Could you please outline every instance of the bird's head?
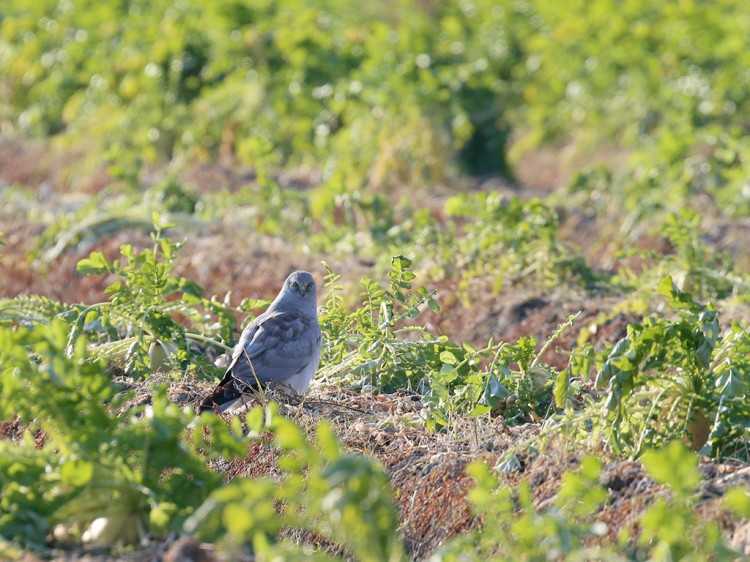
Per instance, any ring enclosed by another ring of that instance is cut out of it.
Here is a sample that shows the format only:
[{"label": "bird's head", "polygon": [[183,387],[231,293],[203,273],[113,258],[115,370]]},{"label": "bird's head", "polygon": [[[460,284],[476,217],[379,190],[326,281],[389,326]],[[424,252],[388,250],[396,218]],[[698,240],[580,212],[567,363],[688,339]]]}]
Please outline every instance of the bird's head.
[{"label": "bird's head", "polygon": [[305,271],[297,271],[288,276],[281,290],[276,298],[269,307],[267,311],[307,310],[312,314],[317,312],[317,304],[316,287],[315,282],[311,274]]},{"label": "bird's head", "polygon": [[296,271],[287,278],[284,285],[284,289],[307,299],[316,300],[316,285],[311,273],[304,271]]}]

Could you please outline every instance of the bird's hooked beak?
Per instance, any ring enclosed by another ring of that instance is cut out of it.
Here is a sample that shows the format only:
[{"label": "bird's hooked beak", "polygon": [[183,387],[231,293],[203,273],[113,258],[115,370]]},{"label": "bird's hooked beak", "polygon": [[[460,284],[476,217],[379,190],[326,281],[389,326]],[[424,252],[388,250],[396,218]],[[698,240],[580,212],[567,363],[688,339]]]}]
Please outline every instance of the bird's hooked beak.
[{"label": "bird's hooked beak", "polygon": [[314,284],[310,283],[306,284],[304,283],[300,283],[299,286],[299,291],[302,296],[304,296],[312,286]]}]

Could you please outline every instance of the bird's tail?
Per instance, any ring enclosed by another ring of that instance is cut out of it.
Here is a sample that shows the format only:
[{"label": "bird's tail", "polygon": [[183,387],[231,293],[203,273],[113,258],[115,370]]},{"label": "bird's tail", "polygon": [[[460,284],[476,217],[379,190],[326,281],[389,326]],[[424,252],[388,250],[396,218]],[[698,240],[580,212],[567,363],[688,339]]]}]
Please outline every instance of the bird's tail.
[{"label": "bird's tail", "polygon": [[198,414],[206,411],[220,413],[224,411],[236,401],[246,395],[257,392],[258,387],[258,383],[249,383],[233,377],[230,372],[214,391],[211,395],[203,399],[198,406]]}]

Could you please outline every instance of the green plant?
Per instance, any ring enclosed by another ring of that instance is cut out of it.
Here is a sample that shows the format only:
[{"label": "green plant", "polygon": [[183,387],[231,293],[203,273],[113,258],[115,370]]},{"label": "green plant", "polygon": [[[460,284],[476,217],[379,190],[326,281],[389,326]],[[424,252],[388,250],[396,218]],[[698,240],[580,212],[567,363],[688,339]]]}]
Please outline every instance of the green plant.
[{"label": "green plant", "polygon": [[[176,257],[182,245],[164,236],[164,231],[174,226],[163,221],[156,212],[152,218],[152,248],[139,251],[129,244],[120,247],[121,258],[110,262],[101,252],[94,252],[77,263],[77,271],[84,275],[110,275],[120,278],[104,289],[110,300],[91,304],[65,304],[41,297],[17,297],[0,301],[0,323],[12,325],[32,325],[49,322],[55,318],[64,318],[68,323],[69,353],[79,336],[85,336],[92,354],[117,364],[126,374],[136,377],[145,377],[158,370],[165,371],[172,368],[189,368],[213,375],[214,369],[204,355],[206,345],[229,351],[228,342],[233,341],[236,321],[227,296],[223,302],[204,296],[202,287],[192,281],[172,275]],[[240,304],[240,310],[255,303]]]},{"label": "green plant", "polygon": [[189,156],[213,157],[222,151],[269,172],[287,164],[314,163],[349,193],[368,183],[382,185],[408,178],[418,182],[446,177],[459,159],[471,171],[503,170],[504,141],[508,130],[499,103],[513,94],[497,76],[509,78],[512,67],[508,38],[498,45],[496,29],[512,29],[509,18],[484,1],[477,10],[451,4],[434,11],[415,4],[379,6],[357,11],[341,0],[323,0],[311,4],[296,0],[281,7],[263,1],[252,5],[223,2],[210,5],[187,4],[176,7],[162,0],[134,11],[118,6],[87,3],[60,6],[55,1],[23,2],[8,7],[0,30],[4,46],[0,66],[9,79],[3,92],[3,123],[21,133],[36,136],[56,134],[90,147],[96,164],[107,162],[113,175],[134,186],[145,164],[161,160],[180,162]]},{"label": "green plant", "polygon": [[607,494],[598,481],[602,464],[591,455],[581,460],[580,470],[565,473],[554,503],[548,510],[541,510],[534,507],[530,488],[526,482],[515,489],[500,484],[498,477],[483,463],[474,463],[466,469],[475,481],[475,487],[470,493],[469,497],[473,510],[487,522],[482,532],[471,533],[453,541],[441,549],[434,558],[446,562],[464,559],[463,553],[468,555],[470,560],[482,560],[489,556],[496,560],[546,560],[551,556],[557,559],[575,559],[576,555],[588,552],[605,557],[613,553],[609,548],[587,550],[586,543],[597,539],[606,527],[596,521],[596,513],[606,501]]},{"label": "green plant", "polygon": [[[386,473],[376,461],[347,453],[324,423],[311,440],[272,405],[249,413],[245,424],[177,409],[155,379],[187,384],[195,374],[210,378],[217,372],[204,351],[227,350],[236,339],[236,313],[255,313],[265,302],[209,298],[198,284],[177,275],[181,248],[174,232],[200,235],[208,221],[224,234],[241,234],[244,248],[274,237],[303,252],[374,264],[350,301],[330,268],[320,317],[326,337],[319,378],[369,393],[408,391],[418,394],[421,411],[403,422],[452,435],[467,418],[478,431],[492,416],[506,424],[541,424],[540,434],[515,442],[498,463],[499,470],[522,469],[520,450],[532,456],[552,442],[641,458],[652,478],[668,487],[638,523],[643,535],[611,541],[596,516],[606,498],[597,461],[583,459],[580,471],[566,474],[551,509],[535,507],[529,486],[505,490],[486,466],[470,468],[479,485],[470,498],[485,526],[446,545],[438,559],[730,558],[718,529],[696,517],[696,456],[680,448],[680,440],[714,459],[747,459],[750,430],[750,339],[746,322],[720,323],[741,316],[750,285],[742,237],[723,239],[748,213],[750,19],[744,2],[597,1],[395,0],[361,5],[341,0],[126,2],[19,0],[2,3],[0,21],[0,149],[6,158],[35,137],[44,156],[31,175],[5,165],[0,180],[0,264],[12,279],[22,261],[16,253],[36,233],[33,265],[55,273],[72,251],[130,228],[151,233],[153,245],[124,244],[116,258],[96,251],[79,262],[78,273],[108,277],[104,303],[62,303],[37,295],[0,299],[0,417],[8,434],[0,444],[0,558],[77,542],[126,543],[183,531],[214,541],[230,555],[251,545],[258,557],[330,559],[312,535],[337,545],[354,559],[403,559]],[[574,285],[589,298],[598,323],[584,327],[567,369],[558,371],[540,361],[571,320],[538,344],[533,337],[474,345],[429,332],[421,314],[440,314],[436,296],[416,282],[417,277],[458,291],[441,328],[514,289],[564,293]],[[253,440],[280,453],[278,478],[233,479],[225,486],[210,460],[242,457]],[[536,182],[551,186],[581,161],[607,163],[580,171],[563,191],[536,200],[524,185],[490,186],[547,163],[543,153],[521,161],[527,150],[551,143],[557,162]],[[234,178],[200,193],[188,180],[208,160]],[[627,335],[613,345],[595,327],[624,311],[630,313]],[[724,502],[738,517],[750,514],[746,492],[734,490]],[[87,175],[94,169],[114,180],[88,200]],[[600,310],[599,293],[623,297],[611,310]],[[575,248],[570,242],[596,234],[595,248]],[[657,231],[668,250],[643,250]],[[303,176],[304,189],[282,179],[289,172]],[[303,544],[281,538],[292,528]],[[52,177],[36,180],[48,166]]]},{"label": "green plant", "polygon": [[649,450],[643,456],[643,463],[648,473],[655,481],[668,487],[670,494],[666,497],[659,497],[639,519],[644,529],[638,540],[639,548],[650,551],[653,558],[664,559],[713,559],[734,558],[739,554],[722,539],[721,532],[716,522],[706,522],[696,515],[695,507],[699,500],[697,490],[701,480],[697,456],[678,441],[674,441],[659,450]]},{"label": "green plant", "polygon": [[[24,430],[20,441],[1,440],[3,470],[1,479],[3,512],[0,522],[3,535],[37,548],[44,548],[49,532],[57,538],[108,544],[136,541],[148,531],[160,533],[175,528],[222,479],[208,468],[198,450],[207,446],[200,438],[192,448],[184,443],[185,428],[193,414],[168,402],[165,388],[156,388],[150,406],[127,405],[132,396],[112,381],[102,361],[91,356],[82,336],[70,341],[68,324],[59,318],[49,324],[19,329],[2,328],[0,359],[0,418],[9,419],[17,415]],[[204,424],[215,433],[224,433],[227,437],[210,439],[212,454],[235,455],[243,451],[242,441],[228,435],[223,423]]]},{"label": "green plant", "polygon": [[[432,559],[447,562],[463,560],[547,560],[551,557],[561,560],[633,560],[720,559],[737,557],[738,553],[722,535],[716,522],[705,522],[696,513],[695,508],[701,498],[699,487],[698,456],[676,441],[661,449],[648,451],[643,458],[644,469],[654,481],[665,486],[668,493],[657,497],[651,506],[641,514],[637,523],[644,530],[636,541],[625,528],[620,530],[617,542],[613,543],[606,539],[611,531],[598,513],[607,505],[609,492],[601,484],[602,463],[592,455],[583,457],[577,469],[564,472],[553,502],[546,508],[536,507],[528,483],[513,487],[506,485],[483,463],[475,463],[466,468],[476,483],[469,496],[473,509],[485,522],[483,529],[456,538],[440,549]],[[741,487],[727,493],[729,504],[739,511],[747,508],[746,494]]]},{"label": "green plant", "polygon": [[555,332],[538,352],[534,338],[522,338],[515,344],[490,342],[479,350],[466,343],[460,345],[445,337],[433,337],[421,326],[399,327],[399,322],[417,317],[422,306],[428,306],[436,313],[439,306],[422,286],[413,291],[411,282],[416,276],[410,271],[411,261],[400,255],[393,259],[389,276],[391,291],[382,289],[380,284],[368,278],[362,280],[362,305],[351,313],[344,310],[338,276],[329,268],[325,283],[329,290],[322,307],[321,324],[327,337],[323,352],[321,377],[327,380],[344,380],[361,388],[366,384],[382,393],[405,387],[415,389],[423,394],[427,427],[435,431],[452,426],[454,417],[465,415],[479,416],[489,413],[503,416],[507,423],[513,424],[546,417],[551,413],[553,384],[557,375],[554,370],[540,363],[540,357],[574,320],[573,316]]},{"label": "green plant", "polygon": [[365,457],[346,454],[328,425],[320,424],[316,431],[314,443],[309,443],[301,429],[278,413],[277,405],[272,403],[264,410],[257,406],[246,418],[251,438],[263,440],[280,451],[279,466],[283,470],[281,478],[235,479],[227,485],[214,491],[186,523],[187,531],[209,540],[222,539],[228,549],[250,541],[257,555],[270,559],[284,552],[288,555],[300,549],[287,541],[276,541],[276,535],[284,527],[305,530],[334,541],[346,549],[349,555],[365,561],[403,560],[404,553],[396,532],[398,522],[387,479],[381,466]]},{"label": "green plant", "polygon": [[207,460],[242,456],[248,444],[238,419],[229,424],[216,415],[205,414],[196,420],[190,409],[181,409],[167,401],[165,387],[155,387],[150,405],[132,405],[132,393],[123,392],[111,381],[101,360],[90,356],[84,337],[77,337],[70,351],[68,324],[59,318],[50,324],[15,330],[1,327],[0,362],[0,418],[18,417],[24,428],[21,440],[1,440],[2,459],[0,529],[5,537],[42,551],[51,541],[80,542],[110,546],[136,543],[147,533],[159,536],[185,528],[201,537],[231,537],[226,547],[251,540],[260,553],[271,554],[292,545],[283,541],[277,544],[276,533],[284,526],[294,526],[329,536],[362,560],[401,560],[404,554],[395,532],[397,519],[384,472],[371,460],[344,454],[329,426],[319,426],[315,445],[308,444],[300,427],[280,416],[274,403],[247,415],[248,439],[269,439],[284,452],[279,462],[286,476],[281,481],[238,479],[223,487],[221,475],[210,468]]},{"label": "green plant", "polygon": [[694,210],[684,209],[677,213],[671,213],[667,216],[660,229],[674,249],[675,253],[665,256],[660,269],[670,274],[681,289],[694,295],[698,300],[725,299],[735,293],[744,292],[750,289],[750,283],[732,272],[731,261],[726,254],[716,254],[700,236],[701,216]]},{"label": "green plant", "polygon": [[507,284],[527,283],[548,286],[555,286],[567,282],[577,283],[593,290],[603,280],[572,250],[558,240],[558,220],[556,212],[542,201],[535,198],[525,203],[518,198],[508,199],[498,192],[476,194],[471,196],[457,195],[447,199],[444,212],[458,222],[456,230],[464,232],[454,240],[459,252],[454,252],[454,268],[461,273],[459,288],[465,295],[474,291],[472,284],[490,282],[492,292],[497,293]]},{"label": "green plant", "polygon": [[36,295],[28,296],[20,295],[11,299],[4,299],[0,300],[0,324],[5,325],[32,325],[47,322],[59,315],[64,314],[69,308],[65,305],[45,297]]},{"label": "green plant", "polygon": [[362,279],[361,306],[352,312],[345,311],[340,294],[341,287],[336,284],[340,278],[329,267],[325,285],[329,289],[321,308],[320,319],[322,329],[327,336],[321,359],[323,377],[339,379],[343,376],[358,387],[370,383],[384,391],[416,386],[422,382],[433,366],[440,366],[439,356],[441,349],[450,345],[446,338],[434,338],[421,327],[403,324],[419,315],[422,305],[438,311],[438,304],[424,287],[412,288],[411,260],[403,256],[394,256],[388,276],[391,290],[383,289],[380,283],[369,278]]},{"label": "green plant", "polygon": [[575,320],[578,315],[572,315],[561,325],[548,338],[542,347],[537,351],[535,338],[521,338],[515,345],[503,344],[497,348],[486,378],[481,404],[495,414],[502,414],[506,423],[523,422],[530,418],[536,420],[547,418],[554,411],[554,407],[562,408],[571,392],[570,387],[561,387],[562,373],[557,373],[553,368],[541,363],[541,357]]},{"label": "green plant", "polygon": [[665,277],[659,285],[659,291],[680,316],[673,320],[653,315],[628,326],[628,335],[596,357],[598,369],[595,382],[599,388],[606,388],[605,417],[611,424],[607,430],[610,444],[620,453],[638,455],[649,447],[658,446],[675,438],[687,438],[695,446],[714,456],[727,455],[746,444],[750,429],[746,421],[750,413],[747,395],[749,335],[746,329],[737,323],[721,334],[716,311],[709,305],[702,305],[676,286],[670,277]]},{"label": "green plant", "polygon": [[[230,341],[234,318],[227,306],[203,297],[203,290],[195,282],[171,276],[175,256],[181,245],[161,236],[168,224],[162,224],[159,215],[154,214],[154,249],[137,252],[129,244],[120,248],[123,259],[110,262],[99,252],[92,253],[90,257],[79,261],[77,270],[83,274],[110,274],[119,276],[123,280],[113,282],[105,291],[110,297],[109,301],[72,309],[73,324],[70,334],[71,342],[81,333],[94,340],[94,352],[110,359],[123,356],[125,373],[141,376],[164,365],[154,365],[154,356],[164,356],[173,365],[185,367],[188,359],[200,364],[200,354],[191,354],[189,346],[190,340],[228,348],[222,341]],[[174,319],[178,314],[194,323],[204,333],[190,332]],[[201,308],[219,315],[220,323],[207,323]],[[164,354],[154,352],[154,346],[162,347]]]}]

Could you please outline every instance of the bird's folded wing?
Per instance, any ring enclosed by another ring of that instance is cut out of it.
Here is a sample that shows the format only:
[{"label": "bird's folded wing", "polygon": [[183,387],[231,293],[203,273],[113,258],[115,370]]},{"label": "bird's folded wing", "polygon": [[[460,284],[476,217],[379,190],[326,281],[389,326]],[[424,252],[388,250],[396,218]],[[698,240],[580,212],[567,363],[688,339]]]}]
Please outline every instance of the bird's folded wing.
[{"label": "bird's folded wing", "polygon": [[234,359],[228,370],[227,376],[252,384],[257,381],[263,384],[274,381],[284,381],[304,369],[317,355],[321,337],[316,318],[296,311],[270,313],[264,318],[258,318],[259,322],[249,330],[245,331],[233,355]]}]

